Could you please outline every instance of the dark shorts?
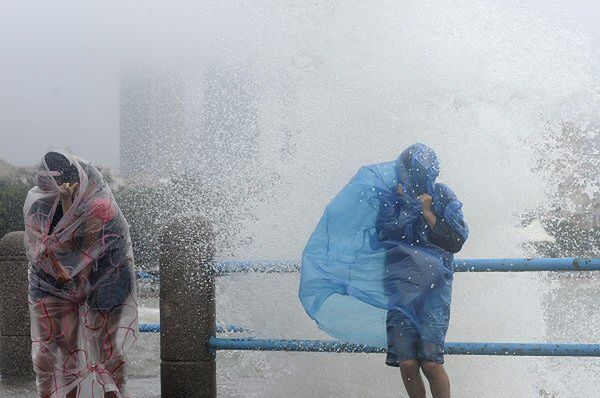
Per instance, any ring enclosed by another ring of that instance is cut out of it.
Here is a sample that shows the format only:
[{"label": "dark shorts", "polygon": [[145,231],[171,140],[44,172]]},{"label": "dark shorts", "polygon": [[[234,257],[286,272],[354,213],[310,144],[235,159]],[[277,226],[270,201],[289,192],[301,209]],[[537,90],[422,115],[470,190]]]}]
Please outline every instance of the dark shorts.
[{"label": "dark shorts", "polygon": [[386,323],[388,350],[386,361],[386,365],[398,367],[401,362],[406,360],[415,359],[442,364],[444,361],[444,352],[443,347],[428,340],[422,339],[412,321],[406,315],[399,311],[388,311]]}]

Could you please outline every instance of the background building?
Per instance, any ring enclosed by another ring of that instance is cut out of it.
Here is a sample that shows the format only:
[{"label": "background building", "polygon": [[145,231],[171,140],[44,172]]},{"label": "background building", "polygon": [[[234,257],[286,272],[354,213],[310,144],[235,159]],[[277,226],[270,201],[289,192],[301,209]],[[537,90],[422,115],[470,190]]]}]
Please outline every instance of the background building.
[{"label": "background building", "polygon": [[126,74],[122,79],[120,86],[120,173],[127,179],[144,179],[150,176],[154,179],[171,175],[177,161],[179,150],[183,144],[184,136],[185,95],[183,78],[176,74],[140,72]]}]

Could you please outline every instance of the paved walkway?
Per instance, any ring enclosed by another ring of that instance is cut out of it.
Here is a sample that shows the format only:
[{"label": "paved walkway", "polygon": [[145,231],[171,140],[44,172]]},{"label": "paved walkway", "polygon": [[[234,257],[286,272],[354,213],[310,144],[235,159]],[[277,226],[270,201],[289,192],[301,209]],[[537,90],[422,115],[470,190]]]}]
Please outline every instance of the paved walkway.
[{"label": "paved walkway", "polygon": [[[160,397],[160,381],[159,377],[160,373],[160,340],[159,333],[141,333],[138,341],[134,349],[129,356],[130,360],[128,382],[129,393],[131,398],[155,398]],[[31,398],[37,395],[34,381],[5,380],[3,378],[0,382],[0,398]],[[158,323],[158,297],[143,297],[139,299],[140,306],[139,311],[140,323]]]}]

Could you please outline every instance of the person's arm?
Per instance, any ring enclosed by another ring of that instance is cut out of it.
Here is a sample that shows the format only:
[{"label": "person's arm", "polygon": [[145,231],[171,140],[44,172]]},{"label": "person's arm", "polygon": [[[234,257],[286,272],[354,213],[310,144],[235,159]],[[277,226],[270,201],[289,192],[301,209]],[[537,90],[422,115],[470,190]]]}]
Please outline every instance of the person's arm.
[{"label": "person's arm", "polygon": [[70,184],[68,183],[63,183],[59,188],[59,194],[61,199],[61,203],[64,216],[72,205],[73,201],[73,197],[75,193],[79,186],[79,183]]},{"label": "person's arm", "polygon": [[437,217],[437,221],[432,229],[429,239],[432,243],[450,253],[458,253],[462,248],[465,242],[465,240],[463,236],[452,228],[448,223]]},{"label": "person's arm", "polygon": [[[61,208],[62,206],[63,218],[72,205],[73,200],[73,196],[78,187],[78,183],[73,184],[65,183],[59,187],[60,203]],[[72,278],[70,274],[66,268],[61,264],[51,252],[46,252],[46,255],[50,260],[58,282],[65,283],[71,280]]]},{"label": "person's arm", "polygon": [[55,258],[53,254],[46,252],[46,256],[50,259],[55,275],[57,281],[64,284],[72,279],[66,268],[61,265],[59,261]]},{"label": "person's arm", "polygon": [[[79,186],[79,183],[69,184],[71,183],[64,183],[59,187],[60,203],[62,210],[63,217],[68,212],[72,205],[73,201],[73,197]],[[57,281],[64,284],[73,279],[66,267],[65,268],[51,252],[47,252],[46,255],[50,260],[56,276]]]},{"label": "person's arm", "polygon": [[460,233],[456,231],[446,222],[444,220],[437,217],[431,208],[432,202],[432,198],[429,194],[424,194],[419,196],[423,204],[423,216],[431,229],[430,237],[429,238],[430,242],[450,253],[456,253],[460,251],[465,241],[464,237]]},{"label": "person's arm", "polygon": [[91,264],[96,262],[100,253],[98,253],[98,245],[103,245],[107,244],[103,240],[104,229],[106,224],[112,221],[117,215],[116,205],[109,196],[93,198],[90,202],[88,210],[89,218],[86,222],[82,247],[87,248],[88,252],[82,254],[89,257],[85,260],[89,263],[79,272],[80,279],[88,280],[91,272]]},{"label": "person's arm", "polygon": [[425,193],[418,196],[422,203],[422,214],[427,223],[432,230],[437,222],[437,216],[433,212],[431,207],[433,199],[431,195]]},{"label": "person's arm", "polygon": [[[380,241],[392,240],[395,241],[412,242],[413,238],[413,233],[412,228],[414,224],[420,216],[420,209],[415,208],[414,203],[404,197],[404,193],[401,186],[398,184],[397,195],[399,196],[392,200],[384,200],[381,204],[376,224],[377,226],[377,233]],[[399,202],[398,206],[394,202]]]},{"label": "person's arm", "polygon": [[[60,200],[58,206],[61,207],[56,209],[51,220],[51,231],[55,228],[55,223],[60,222],[60,220],[72,205],[72,192],[69,184],[65,183],[59,187],[59,194]],[[52,250],[47,247],[45,248],[44,255],[50,262],[53,272],[55,278],[58,282],[63,284],[68,282],[72,279],[67,269],[60,262],[56,257]],[[58,213],[60,215],[57,219]]]},{"label": "person's arm", "polygon": [[[89,248],[101,238],[101,232],[103,228],[104,223],[99,219],[95,217],[91,217],[86,223],[85,229],[85,233],[83,241],[82,247]],[[87,264],[84,268],[79,271],[78,275],[78,279],[82,282],[89,281],[89,277],[92,269],[91,265],[93,261]]]}]

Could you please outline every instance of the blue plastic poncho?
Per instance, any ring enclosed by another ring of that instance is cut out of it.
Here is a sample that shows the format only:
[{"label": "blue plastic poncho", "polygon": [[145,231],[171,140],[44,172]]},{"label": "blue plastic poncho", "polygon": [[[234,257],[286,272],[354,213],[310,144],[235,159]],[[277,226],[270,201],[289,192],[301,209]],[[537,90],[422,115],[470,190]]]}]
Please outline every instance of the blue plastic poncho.
[{"label": "blue plastic poncho", "polygon": [[[468,233],[461,209],[462,204],[447,186],[434,182],[439,173],[439,163],[433,150],[422,144],[415,144],[404,151],[396,161],[362,167],[358,172],[326,208],[320,221],[304,249],[299,297],[308,315],[315,320],[321,329],[336,338],[360,344],[386,346],[386,315],[389,310],[400,311],[412,320],[422,338],[443,346],[450,315],[451,287],[453,276],[453,255],[429,242],[430,229],[422,215],[422,203],[418,196],[426,192],[433,197],[432,211],[466,240]],[[405,194],[397,194],[399,185]]]}]

